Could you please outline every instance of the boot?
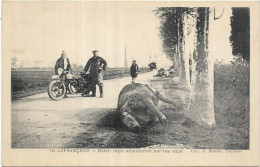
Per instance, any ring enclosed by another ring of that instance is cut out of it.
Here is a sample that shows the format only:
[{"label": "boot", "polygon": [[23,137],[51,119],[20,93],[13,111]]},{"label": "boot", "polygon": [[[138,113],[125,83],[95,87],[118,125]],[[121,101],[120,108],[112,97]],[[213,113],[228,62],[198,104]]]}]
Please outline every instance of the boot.
[{"label": "boot", "polygon": [[92,95],[90,96],[95,97],[96,97],[96,87],[95,85],[92,89]]},{"label": "boot", "polygon": [[103,98],[104,97],[103,92],[103,86],[100,86],[100,98]]}]

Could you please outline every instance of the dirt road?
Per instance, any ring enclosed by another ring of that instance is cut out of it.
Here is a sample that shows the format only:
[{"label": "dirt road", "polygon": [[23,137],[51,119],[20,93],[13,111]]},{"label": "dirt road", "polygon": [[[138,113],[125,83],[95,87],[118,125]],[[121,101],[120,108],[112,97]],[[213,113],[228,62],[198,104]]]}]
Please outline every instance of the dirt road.
[{"label": "dirt road", "polygon": [[[88,136],[91,132],[91,138],[87,138],[92,143],[90,147],[106,147],[106,142],[115,135],[116,131],[109,127],[103,128],[101,133],[97,133],[98,129],[96,127],[100,124],[100,119],[113,112],[117,105],[118,97],[120,91],[125,85],[131,82],[130,76],[125,78],[109,80],[104,81],[104,86],[105,94],[104,98],[95,97],[82,97],[79,95],[70,95],[60,101],[54,101],[50,99],[46,93],[31,96],[22,98],[16,101],[12,102],[12,118],[12,148],[38,148],[61,147],[84,147],[81,142],[77,142],[79,136],[85,135]],[[153,78],[154,73],[150,72],[148,73],[140,74],[137,79],[137,82],[142,83],[149,83],[149,80]]]}]

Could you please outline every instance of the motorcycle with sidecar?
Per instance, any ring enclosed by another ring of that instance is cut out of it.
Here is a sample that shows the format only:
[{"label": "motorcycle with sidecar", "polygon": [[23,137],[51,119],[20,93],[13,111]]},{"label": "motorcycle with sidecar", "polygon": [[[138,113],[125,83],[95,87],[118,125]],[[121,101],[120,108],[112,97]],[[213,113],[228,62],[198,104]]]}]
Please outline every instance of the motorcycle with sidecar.
[{"label": "motorcycle with sidecar", "polygon": [[80,93],[83,95],[81,96],[88,94],[91,90],[91,78],[90,74],[86,74],[83,72],[80,73],[80,78],[78,78],[70,71],[64,71],[63,69],[59,68],[58,71],[58,75],[53,75],[52,78],[51,82],[49,83],[47,91],[50,98],[57,101],[62,99],[63,98],[68,94],[75,94]]}]

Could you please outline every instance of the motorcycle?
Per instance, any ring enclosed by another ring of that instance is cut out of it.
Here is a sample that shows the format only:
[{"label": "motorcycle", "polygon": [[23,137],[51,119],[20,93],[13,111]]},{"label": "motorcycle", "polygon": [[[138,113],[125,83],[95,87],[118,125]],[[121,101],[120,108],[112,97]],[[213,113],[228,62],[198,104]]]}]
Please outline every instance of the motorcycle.
[{"label": "motorcycle", "polygon": [[53,74],[52,79],[48,86],[48,90],[47,91],[50,98],[56,101],[59,100],[60,100],[66,96],[68,94],[72,94],[82,93],[82,95],[88,94],[91,90],[91,78],[90,74],[86,74],[82,72],[80,74],[81,77],[79,78],[76,77],[73,73],[68,71],[64,71],[63,69],[58,69],[58,75],[54,75]]}]

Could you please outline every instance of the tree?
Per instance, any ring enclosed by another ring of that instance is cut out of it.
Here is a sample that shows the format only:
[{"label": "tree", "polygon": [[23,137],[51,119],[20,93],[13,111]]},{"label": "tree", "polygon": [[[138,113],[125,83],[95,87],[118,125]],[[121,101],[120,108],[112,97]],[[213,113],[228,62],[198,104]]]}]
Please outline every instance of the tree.
[{"label": "tree", "polygon": [[232,8],[231,25],[231,34],[230,39],[232,47],[232,52],[234,56],[243,56],[241,57],[249,62],[250,60],[250,17],[249,8]]},{"label": "tree", "polygon": [[191,119],[200,124],[203,124],[211,126],[215,125],[214,110],[214,81],[213,83],[214,75],[213,71],[214,67],[213,56],[210,52],[209,44],[210,40],[209,41],[210,35],[209,30],[210,21],[212,21],[214,17],[211,17],[209,8],[197,8],[196,28],[197,32],[196,33],[196,49],[193,56],[193,60],[192,64],[193,66],[191,88],[190,97],[190,101],[188,107],[188,112],[186,113]]},{"label": "tree", "polygon": [[175,8],[165,7],[160,7],[155,11],[157,16],[159,17],[161,22],[160,31],[160,36],[162,40],[162,43],[163,49],[165,53],[169,58],[173,60],[175,54],[174,49],[176,46],[178,38],[177,29],[177,19],[175,13]]},{"label": "tree", "polygon": [[182,11],[184,12],[181,12],[178,21],[178,25],[177,23],[179,38],[178,37],[179,53],[179,84],[179,88],[189,89],[190,88],[189,65],[189,55],[187,51],[185,46],[186,44],[186,39],[188,35],[187,32],[187,16],[186,11]]},{"label": "tree", "polygon": [[[215,125],[214,110],[214,96],[213,67],[214,69],[213,55],[209,52],[210,48],[209,41],[210,43],[210,22],[214,19],[210,14],[209,8],[158,8],[157,13],[161,19],[161,24],[160,31],[163,42],[164,51],[168,51],[168,55],[173,58],[174,62],[178,61],[179,71],[179,87],[189,88],[190,80],[191,80],[190,100],[186,111],[186,115],[199,124],[205,124],[211,126]],[[192,68],[192,79],[189,78],[189,64]],[[170,52],[172,48],[174,48],[175,54]]]},{"label": "tree", "polygon": [[189,78],[189,54],[185,52],[185,36],[187,36],[187,30],[186,32],[187,27],[184,20],[185,20],[188,15],[193,15],[194,8],[171,8],[167,7],[165,8],[159,8],[156,10],[156,14],[158,15],[161,20],[160,33],[162,39],[164,51],[167,55],[167,56],[173,60],[173,63],[176,71],[178,72],[179,76],[179,87],[182,88],[189,88],[189,83],[190,85]]}]

